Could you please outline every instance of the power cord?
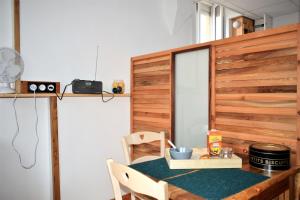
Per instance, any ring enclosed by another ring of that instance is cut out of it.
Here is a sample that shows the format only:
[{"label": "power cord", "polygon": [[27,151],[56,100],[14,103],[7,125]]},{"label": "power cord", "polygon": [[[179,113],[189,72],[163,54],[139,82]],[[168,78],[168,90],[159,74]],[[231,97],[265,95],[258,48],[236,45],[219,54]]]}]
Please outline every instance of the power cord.
[{"label": "power cord", "polygon": [[[111,93],[106,91],[102,91],[101,96],[102,102],[104,103],[108,102],[114,98],[114,96],[115,98],[114,93]],[[60,97],[58,94],[59,93],[55,93],[57,97],[60,101],[63,99],[65,92],[67,88],[68,87],[73,84],[73,80],[72,82],[66,85],[65,86],[62,94],[61,95]],[[105,101],[104,97],[103,92],[107,94],[111,94],[113,96],[108,99],[106,100]]]},{"label": "power cord", "polygon": [[[106,103],[113,99],[115,97],[114,94],[115,93],[106,92],[108,91],[103,91],[101,94],[103,104],[104,103]],[[110,94],[113,96],[108,99],[106,101],[103,96],[103,92],[105,92],[106,94]]]},{"label": "power cord", "polygon": [[[23,164],[21,155],[20,153],[15,146],[15,141],[18,136],[20,132],[20,128],[19,123],[17,112],[16,105],[15,106],[17,99],[17,93],[15,96],[13,102],[13,106],[15,119],[17,127],[17,129],[14,135],[11,143],[12,147],[17,154],[19,159],[19,162],[22,168],[27,169],[31,169],[36,165],[37,159],[37,150],[39,142],[38,127],[38,125],[39,119],[37,110],[36,93],[34,90],[34,106],[36,118],[35,125],[35,133],[37,140],[35,145],[34,156],[34,162],[30,165],[27,166]],[[114,94],[106,91],[103,91],[101,94],[102,102],[105,103],[110,101],[115,97]],[[72,85],[72,81],[71,83],[67,84],[64,88],[62,95],[60,97],[56,92],[56,96],[57,96],[59,100],[62,100],[65,93],[67,87],[71,85]],[[107,94],[111,94],[113,96],[106,100],[105,101],[103,94],[103,92]]]},{"label": "power cord", "polygon": [[72,82],[66,85],[65,86],[62,94],[61,95],[60,97],[58,94],[59,93],[55,93],[57,97],[60,101],[63,99],[65,92],[68,86],[72,85],[73,81]]},{"label": "power cord", "polygon": [[19,162],[22,168],[26,169],[30,169],[34,167],[36,165],[37,155],[37,150],[39,142],[38,127],[38,123],[39,119],[38,116],[36,98],[36,94],[34,90],[34,106],[36,118],[35,125],[35,133],[37,140],[35,145],[34,156],[34,162],[30,165],[26,166],[23,164],[21,155],[15,146],[15,141],[18,135],[19,135],[20,129],[19,124],[16,107],[15,106],[17,99],[17,94],[15,97],[13,101],[13,106],[14,112],[17,128],[17,129],[14,136],[13,137],[12,142],[11,144],[14,150],[17,154],[19,159]]}]

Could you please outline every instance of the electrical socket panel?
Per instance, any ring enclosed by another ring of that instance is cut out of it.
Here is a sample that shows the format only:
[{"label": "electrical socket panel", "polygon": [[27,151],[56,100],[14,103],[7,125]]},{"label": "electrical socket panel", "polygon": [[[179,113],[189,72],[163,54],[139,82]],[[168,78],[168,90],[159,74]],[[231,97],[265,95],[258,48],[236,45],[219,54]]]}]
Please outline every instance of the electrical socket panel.
[{"label": "electrical socket panel", "polygon": [[16,86],[17,93],[60,93],[60,83],[58,82],[37,81],[19,81],[19,82]]}]

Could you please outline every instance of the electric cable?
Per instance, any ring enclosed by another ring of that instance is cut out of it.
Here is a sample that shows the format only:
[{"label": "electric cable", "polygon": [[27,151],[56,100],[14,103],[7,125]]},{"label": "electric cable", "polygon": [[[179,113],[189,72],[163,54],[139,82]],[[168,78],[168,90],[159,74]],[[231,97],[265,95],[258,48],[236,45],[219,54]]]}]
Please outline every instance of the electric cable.
[{"label": "electric cable", "polygon": [[14,135],[11,143],[12,147],[17,154],[19,159],[19,162],[22,168],[27,169],[31,169],[36,165],[37,159],[37,150],[39,142],[38,127],[39,118],[38,117],[37,107],[36,98],[36,94],[34,90],[34,106],[36,118],[35,125],[35,131],[36,141],[34,153],[34,162],[30,165],[27,166],[23,164],[21,155],[20,153],[15,146],[15,141],[18,136],[20,132],[20,128],[18,119],[17,112],[15,105],[17,100],[17,93],[13,101],[13,106],[15,119],[16,121],[17,129]]},{"label": "electric cable", "polygon": [[[114,93],[111,93],[106,91],[102,91],[101,95],[102,99],[103,104],[104,103],[108,102],[114,98],[114,96],[115,98]],[[112,97],[108,98],[110,99],[105,100],[103,94],[103,92],[108,94],[112,94]]]},{"label": "electric cable", "polygon": [[[100,93],[102,101],[103,102],[105,103],[108,102],[114,98],[114,94],[106,91],[102,91],[101,95]],[[72,82],[68,84],[64,87],[64,89],[62,95],[60,96],[56,93],[55,93],[58,99],[61,100],[63,99],[65,92],[68,86],[72,85],[73,82]],[[103,92],[109,94],[113,95],[111,96],[113,97],[108,98],[110,99],[105,100],[104,97]]]},{"label": "electric cable", "polygon": [[60,101],[63,99],[65,92],[68,86],[72,85],[73,81],[72,82],[66,85],[65,86],[63,92],[61,96],[58,95],[58,93],[55,93],[57,97]]}]

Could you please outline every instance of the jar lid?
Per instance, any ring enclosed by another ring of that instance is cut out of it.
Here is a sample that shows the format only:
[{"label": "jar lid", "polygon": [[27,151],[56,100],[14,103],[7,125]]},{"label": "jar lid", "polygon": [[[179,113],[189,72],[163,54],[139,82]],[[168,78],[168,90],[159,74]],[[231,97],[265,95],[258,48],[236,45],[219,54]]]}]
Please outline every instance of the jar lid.
[{"label": "jar lid", "polygon": [[272,153],[290,153],[290,148],[284,145],[279,144],[265,143],[255,143],[251,145],[250,145],[249,149],[250,151],[253,150],[257,150],[261,152]]}]

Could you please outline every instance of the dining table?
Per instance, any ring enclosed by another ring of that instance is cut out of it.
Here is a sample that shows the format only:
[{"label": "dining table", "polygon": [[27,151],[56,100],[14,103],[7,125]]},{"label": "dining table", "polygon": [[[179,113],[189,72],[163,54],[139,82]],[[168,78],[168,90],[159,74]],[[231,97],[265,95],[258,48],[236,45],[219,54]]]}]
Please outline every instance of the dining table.
[{"label": "dining table", "polygon": [[299,171],[299,166],[291,166],[290,169],[282,171],[271,171],[255,168],[249,165],[248,159],[244,157],[243,160],[243,164],[241,169],[236,168],[200,169],[170,169],[165,158],[161,158],[153,160],[135,164],[128,166],[140,172],[157,181],[162,180],[168,183],[168,187],[169,199],[174,200],[201,200],[205,199],[212,200],[217,200],[221,199],[230,200],[242,200],[246,199],[257,200],[273,200],[271,199],[294,200],[299,199],[296,188],[296,176]]}]

